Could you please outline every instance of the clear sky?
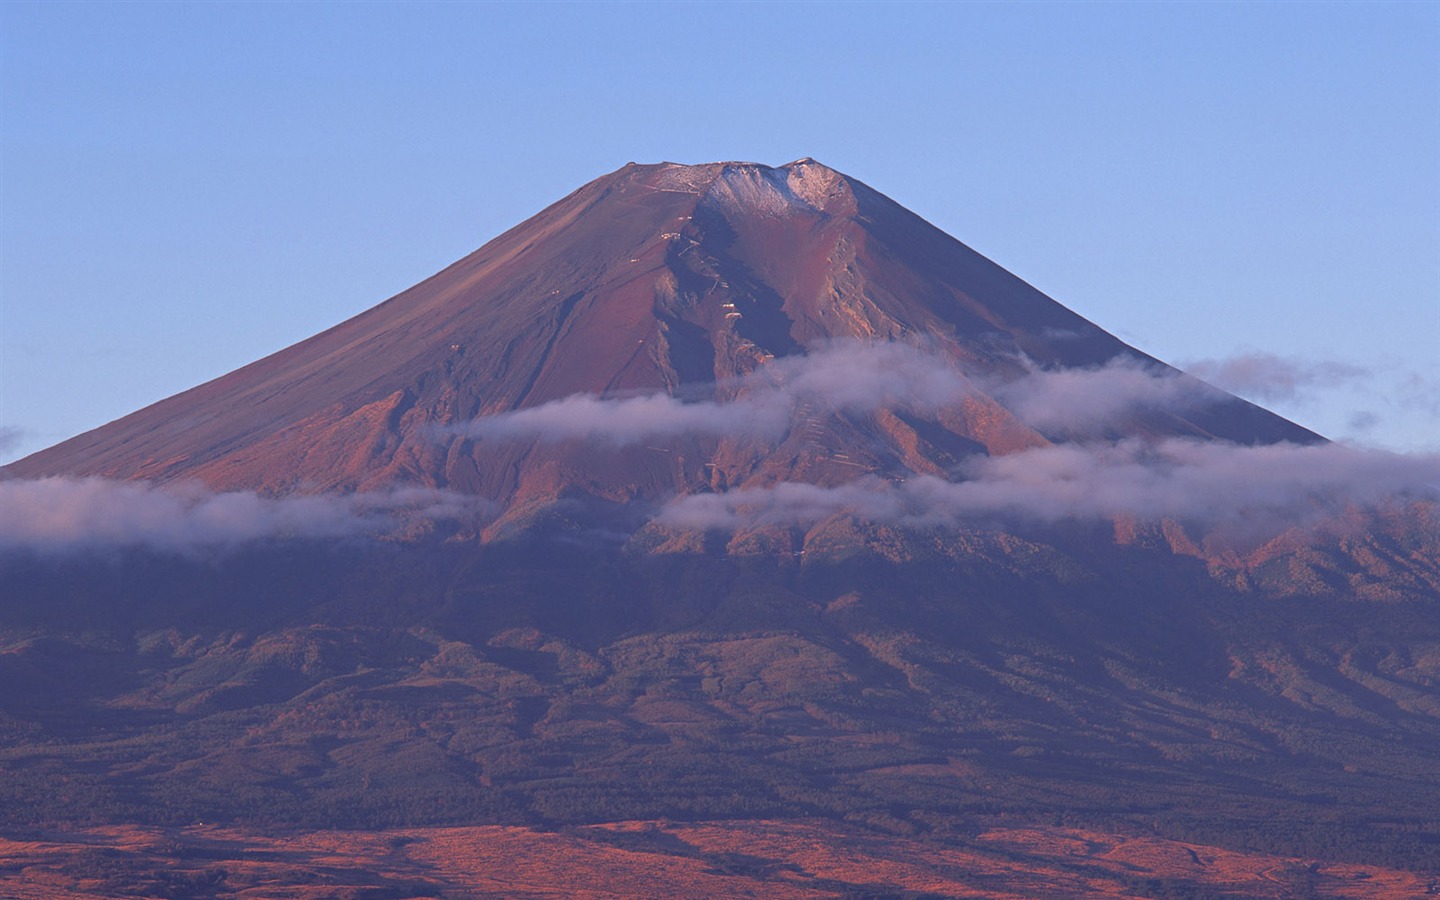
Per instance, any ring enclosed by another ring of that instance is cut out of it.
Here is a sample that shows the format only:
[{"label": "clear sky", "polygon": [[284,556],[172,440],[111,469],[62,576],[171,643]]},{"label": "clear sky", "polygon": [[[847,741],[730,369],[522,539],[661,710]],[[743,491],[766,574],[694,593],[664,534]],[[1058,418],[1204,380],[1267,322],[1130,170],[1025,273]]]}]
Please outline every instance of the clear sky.
[{"label": "clear sky", "polygon": [[747,160],[778,164],[807,155],[869,183],[1138,348],[1205,374],[1328,436],[1403,450],[1440,449],[1440,7],[1437,3],[402,3],[9,3],[0,3],[0,455],[4,462],[110,420],[309,336],[415,283],[590,179],[629,162]]}]

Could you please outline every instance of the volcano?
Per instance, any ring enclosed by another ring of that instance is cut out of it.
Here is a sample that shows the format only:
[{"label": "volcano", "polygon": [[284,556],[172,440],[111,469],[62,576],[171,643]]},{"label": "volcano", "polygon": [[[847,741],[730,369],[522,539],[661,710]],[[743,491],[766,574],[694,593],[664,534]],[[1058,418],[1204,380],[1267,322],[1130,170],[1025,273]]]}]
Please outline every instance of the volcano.
[{"label": "volcano", "polygon": [[[663,872],[678,895],[1340,896],[1415,895],[1440,868],[1440,692],[1440,538],[1430,466],[1353,452],[1128,346],[860,181],[806,158],[778,167],[746,163],[628,165],[585,186],[413,288],[304,342],[0,469],[14,519],[39,522],[40,539],[0,525],[0,855],[46,870],[52,896],[262,891],[277,865],[321,895],[426,896],[576,892],[568,868],[643,884]],[[413,496],[445,499],[448,512],[365,533],[334,527],[366,504]],[[554,863],[474,870],[479,845]],[[259,509],[284,527],[225,532]],[[62,525],[89,535],[51,548]]]},{"label": "volcano", "polygon": [[[908,425],[892,416],[857,424],[801,417],[765,448],[745,448],[720,438],[687,444],[683,464],[653,454],[595,454],[595,447],[469,440],[443,428],[582,394],[603,397],[649,392],[716,401],[765,364],[840,340],[921,341],[971,374],[983,372],[1002,382],[1021,373],[1021,362],[1046,369],[1097,366],[1120,359],[1161,367],[874,190],[810,159],[776,168],[744,163],[628,165],[580,189],[441,272],[359,316],[277,354],[6,467],[11,476],[88,475],[162,482],[198,478],[217,490],[367,490],[394,482],[456,489],[512,504],[584,484],[609,497],[659,496],[724,485],[825,477],[811,474],[841,446],[874,443],[865,467],[941,472],[954,452],[1004,453],[1065,437],[1039,432],[982,390],[926,422]],[[1225,397],[1183,415],[1168,411],[1121,424],[1134,433],[1199,436],[1239,442],[1316,441],[1318,436],[1236,398]]]}]

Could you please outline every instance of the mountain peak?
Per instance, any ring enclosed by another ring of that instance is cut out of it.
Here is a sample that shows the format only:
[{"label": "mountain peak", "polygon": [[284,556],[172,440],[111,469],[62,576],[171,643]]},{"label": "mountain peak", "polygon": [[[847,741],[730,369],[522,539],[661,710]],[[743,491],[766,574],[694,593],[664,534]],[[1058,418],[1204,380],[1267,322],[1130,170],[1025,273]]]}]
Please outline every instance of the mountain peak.
[{"label": "mountain peak", "polygon": [[687,193],[718,206],[729,214],[754,213],[771,216],[820,211],[828,215],[849,216],[858,211],[855,189],[858,182],[808,156],[779,166],[743,161],[725,161],[697,164],[666,162],[651,164],[631,163],[612,175],[620,185],[630,184],[653,190]]}]

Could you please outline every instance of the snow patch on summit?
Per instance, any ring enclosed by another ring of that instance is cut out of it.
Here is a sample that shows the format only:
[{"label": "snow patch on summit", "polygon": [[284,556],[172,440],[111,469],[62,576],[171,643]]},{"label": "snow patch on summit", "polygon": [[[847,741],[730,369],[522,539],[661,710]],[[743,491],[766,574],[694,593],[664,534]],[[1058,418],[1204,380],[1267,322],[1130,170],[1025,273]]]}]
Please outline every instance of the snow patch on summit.
[{"label": "snow patch on summit", "polygon": [[854,212],[855,198],[849,182],[843,175],[807,157],[777,168],[753,163],[720,163],[691,166],[671,163],[662,164],[649,182],[655,189],[703,195],[728,214],[741,212],[781,217],[799,210],[806,212],[822,211],[841,215]]},{"label": "snow patch on summit", "polygon": [[720,177],[712,185],[706,196],[726,212],[769,215],[779,217],[793,213],[797,207],[807,211],[815,211],[815,206],[792,191],[785,170],[761,166],[727,166]]},{"label": "snow patch on summit", "polygon": [[654,184],[657,189],[702,195],[715,179],[721,166],[717,164],[694,166],[667,163],[655,177]]},{"label": "snow patch on summit", "polygon": [[811,159],[806,158],[795,162],[784,168],[788,171],[787,185],[790,192],[814,208],[829,212],[837,212],[837,200],[847,207],[846,212],[854,212],[854,196],[849,184],[843,175]]}]

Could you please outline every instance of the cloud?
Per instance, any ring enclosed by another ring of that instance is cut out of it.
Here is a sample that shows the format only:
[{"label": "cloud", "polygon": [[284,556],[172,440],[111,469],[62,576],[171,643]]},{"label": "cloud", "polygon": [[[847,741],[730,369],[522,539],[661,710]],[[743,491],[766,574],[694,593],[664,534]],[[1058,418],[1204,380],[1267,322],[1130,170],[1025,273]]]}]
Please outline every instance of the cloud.
[{"label": "cloud", "polygon": [[1400,408],[1417,412],[1426,416],[1432,421],[1440,420],[1440,379],[1419,373],[1407,373],[1400,378],[1393,394],[1394,401]]},{"label": "cloud", "polygon": [[1403,369],[1391,361],[1378,360],[1363,365],[1333,360],[1306,359],[1256,352],[1215,359],[1194,360],[1184,365],[1189,372],[1221,388],[1285,410],[1304,411],[1308,424],[1326,433],[1359,437],[1398,448],[1430,450],[1440,445],[1440,382],[1434,373]]},{"label": "cloud", "polygon": [[0,456],[6,455],[17,449],[22,443],[25,438],[25,434],[23,430],[17,427],[9,426],[0,426]]},{"label": "cloud", "polygon": [[1358,433],[1363,433],[1373,430],[1380,422],[1380,416],[1372,411],[1364,410],[1352,412],[1347,419],[1347,424],[1351,432]]},{"label": "cloud", "polygon": [[708,401],[688,403],[664,393],[605,400],[591,395],[579,394],[538,406],[484,418],[450,430],[474,438],[535,438],[548,441],[591,440],[623,445],[684,435],[719,435],[729,433],[765,435],[782,432],[788,421],[789,406],[786,398],[778,396],[743,398],[725,404]]},{"label": "cloud", "polygon": [[990,393],[1026,423],[1043,432],[1052,433],[1063,431],[1093,433],[1134,414],[1157,410],[1184,411],[1230,400],[1227,395],[1174,369],[1127,357],[1117,357],[1098,367],[1042,370],[1027,362],[1027,373],[1019,379],[991,384]]},{"label": "cloud", "polygon": [[1369,369],[1337,361],[1311,361],[1261,352],[1255,352],[1217,359],[1205,359],[1190,361],[1183,366],[1190,373],[1225,390],[1267,402],[1302,400],[1315,388],[1331,388],[1366,379],[1373,374]]},{"label": "cloud", "polygon": [[678,497],[659,514],[657,522],[681,527],[730,530],[752,524],[786,524],[808,526],[839,513],[901,526],[955,525],[995,518],[1048,522],[1134,516],[1145,519],[1172,518],[1205,527],[1242,528],[1252,534],[1305,524],[1351,507],[1372,507],[1391,498],[1440,498],[1440,455],[1408,455],[1356,449],[1335,444],[1246,446],[1179,438],[1156,442],[1129,440],[1111,444],[1069,444],[974,460],[956,481],[924,476],[896,483],[871,476],[834,487],[787,483],[771,487]]},{"label": "cloud", "polygon": [[[997,518],[1050,522],[1067,519],[1172,518],[1209,526],[1281,529],[1352,506],[1370,506],[1390,497],[1435,497],[1440,491],[1440,456],[1405,455],[1334,445],[1245,447],[1217,441],[1128,439],[1117,442],[1082,440],[996,457],[974,456],[946,478],[926,476],[895,482],[872,476],[829,488],[800,482],[676,498],[660,511],[658,521],[686,527],[733,529],[748,523],[812,524],[839,512],[899,525],[952,525]],[[738,436],[778,440],[804,418],[829,411],[864,414],[890,408],[932,415],[979,393],[995,398],[1031,426],[1046,433],[1084,439],[1129,416],[1152,410],[1184,411],[1227,400],[1228,394],[1170,368],[1132,358],[1117,358],[1099,367],[1052,370],[1014,356],[982,371],[965,372],[961,361],[930,348],[901,343],[851,341],[816,346],[806,355],[773,360],[742,379],[711,385],[706,399],[686,399],[661,393],[622,397],[577,395],[519,411],[489,416],[449,430],[479,439],[581,440],[620,446],[682,436]],[[480,518],[490,512],[479,498],[421,489],[270,498],[244,492],[215,493],[196,485],[159,487],[141,482],[51,478],[0,481],[0,547],[40,550],[139,546],[187,552],[277,538],[386,536],[431,520]],[[1246,371],[1267,373],[1275,384],[1317,383],[1321,375],[1258,362]]]},{"label": "cloud", "polygon": [[1168,367],[1120,356],[1097,368],[1046,370],[1023,358],[1009,359],[1010,376],[962,371],[958,360],[928,348],[895,342],[836,341],[813,348],[807,355],[776,359],[743,379],[713,386],[720,399],[689,401],[663,393],[617,398],[579,394],[530,408],[484,417],[448,430],[474,438],[526,438],[544,441],[593,440],[621,446],[671,437],[736,435],[776,439],[792,427],[799,409],[867,414],[886,408],[932,414],[978,392],[990,394],[1039,431],[1091,433],[1134,413],[1158,409],[1180,410],[1228,400],[1224,393]]},{"label": "cloud", "polygon": [[143,547],[179,552],[229,548],[263,539],[377,536],[391,533],[413,521],[463,518],[483,513],[485,501],[448,492],[416,488],[338,495],[297,495],[275,498],[248,492],[212,492],[197,484],[162,487],[143,482],[87,478],[51,478],[0,481],[0,548],[52,552],[91,548]]},{"label": "cloud", "polygon": [[735,435],[776,439],[790,428],[800,407],[860,413],[891,407],[929,413],[958,402],[977,388],[948,358],[907,344],[888,342],[839,342],[820,346],[805,356],[777,359],[744,378],[713,386],[720,399],[689,401],[663,393],[617,398],[579,394],[530,408],[484,417],[448,430],[474,438],[528,438],[546,441],[593,440],[621,446],[670,437]]}]

